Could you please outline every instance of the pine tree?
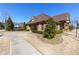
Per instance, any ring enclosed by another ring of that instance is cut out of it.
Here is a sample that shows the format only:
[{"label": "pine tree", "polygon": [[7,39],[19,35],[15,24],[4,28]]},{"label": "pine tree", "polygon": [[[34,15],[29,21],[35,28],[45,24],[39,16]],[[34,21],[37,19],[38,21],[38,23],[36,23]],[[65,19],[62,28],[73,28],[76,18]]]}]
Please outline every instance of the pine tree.
[{"label": "pine tree", "polygon": [[14,25],[10,16],[9,16],[5,23],[6,24],[5,27],[6,25],[6,30],[9,31],[13,31]]},{"label": "pine tree", "polygon": [[44,37],[49,39],[54,38],[54,37],[56,33],[56,22],[51,18],[49,18],[46,22],[46,26],[44,32]]},{"label": "pine tree", "polygon": [[0,29],[4,29],[4,23],[0,22]]},{"label": "pine tree", "polygon": [[23,29],[26,30],[26,23],[24,21],[23,25]]}]

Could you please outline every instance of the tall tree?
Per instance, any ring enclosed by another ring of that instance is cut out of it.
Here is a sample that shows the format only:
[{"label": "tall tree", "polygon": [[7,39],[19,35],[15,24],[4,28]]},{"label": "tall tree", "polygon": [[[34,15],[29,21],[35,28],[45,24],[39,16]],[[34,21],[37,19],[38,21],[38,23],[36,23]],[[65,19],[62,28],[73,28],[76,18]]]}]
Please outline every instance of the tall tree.
[{"label": "tall tree", "polygon": [[6,30],[11,31],[13,31],[14,25],[14,24],[10,16],[9,16],[5,23],[6,29]]},{"label": "tall tree", "polygon": [[49,38],[49,39],[54,38],[54,37],[56,33],[56,22],[51,18],[49,18],[46,22],[46,26],[44,32],[44,37]]},{"label": "tall tree", "polygon": [[24,21],[23,25],[23,29],[26,30],[26,23]]},{"label": "tall tree", "polygon": [[4,23],[0,22],[0,29],[4,29]]},{"label": "tall tree", "polygon": [[74,36],[78,37],[78,24],[79,20],[78,22],[79,17],[75,17],[74,19],[75,25],[75,31],[76,29],[75,33],[76,35]]}]

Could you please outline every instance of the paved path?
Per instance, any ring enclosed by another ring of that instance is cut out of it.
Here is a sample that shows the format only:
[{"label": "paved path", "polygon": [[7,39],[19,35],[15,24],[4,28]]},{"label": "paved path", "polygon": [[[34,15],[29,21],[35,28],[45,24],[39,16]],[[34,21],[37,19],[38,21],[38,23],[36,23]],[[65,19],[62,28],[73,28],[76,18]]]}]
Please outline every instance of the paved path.
[{"label": "paved path", "polygon": [[40,54],[32,45],[27,42],[21,37],[16,35],[16,33],[11,33],[6,37],[9,37],[11,41],[10,50],[10,54],[15,55],[31,55],[34,54],[32,55],[36,54]]}]

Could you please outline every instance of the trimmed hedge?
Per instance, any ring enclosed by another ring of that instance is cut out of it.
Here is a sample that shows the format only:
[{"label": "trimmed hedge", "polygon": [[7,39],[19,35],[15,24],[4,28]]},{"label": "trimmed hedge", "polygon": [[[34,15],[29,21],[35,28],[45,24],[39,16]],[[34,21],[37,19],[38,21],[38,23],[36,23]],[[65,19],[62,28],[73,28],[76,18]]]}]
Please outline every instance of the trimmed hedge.
[{"label": "trimmed hedge", "polygon": [[43,34],[43,31],[37,31],[37,33],[42,34]]},{"label": "trimmed hedge", "polygon": [[63,33],[63,30],[57,30],[56,33],[57,34]]},{"label": "trimmed hedge", "polygon": [[43,31],[32,30],[33,33],[43,34]]},{"label": "trimmed hedge", "polygon": [[26,31],[29,31],[29,29],[26,29]]}]

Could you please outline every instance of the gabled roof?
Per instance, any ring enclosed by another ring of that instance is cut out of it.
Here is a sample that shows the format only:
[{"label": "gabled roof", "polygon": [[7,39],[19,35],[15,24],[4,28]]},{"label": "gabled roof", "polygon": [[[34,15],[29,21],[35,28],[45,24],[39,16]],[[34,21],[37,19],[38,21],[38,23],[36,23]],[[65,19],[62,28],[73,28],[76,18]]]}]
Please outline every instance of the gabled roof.
[{"label": "gabled roof", "polygon": [[69,18],[69,14],[68,13],[64,13],[59,15],[53,16],[49,16],[43,13],[37,16],[33,16],[31,21],[27,23],[30,24],[36,23],[48,20],[48,18],[52,18],[57,22],[62,21],[66,21],[67,19],[68,16]]},{"label": "gabled roof", "polygon": [[61,21],[66,21],[68,17],[70,17],[68,13],[64,13],[59,15],[53,16],[52,17],[53,19],[58,22]]}]

